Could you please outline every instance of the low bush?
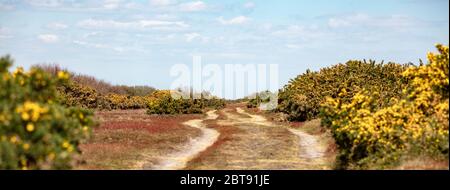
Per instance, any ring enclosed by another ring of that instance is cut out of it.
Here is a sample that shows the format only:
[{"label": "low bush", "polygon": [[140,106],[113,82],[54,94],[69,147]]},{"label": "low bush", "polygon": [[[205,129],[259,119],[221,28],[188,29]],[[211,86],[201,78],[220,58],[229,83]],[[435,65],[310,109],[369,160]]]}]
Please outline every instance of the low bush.
[{"label": "low bush", "polygon": [[60,104],[60,96],[58,98],[57,87],[66,83],[69,77],[68,73],[60,71],[54,76],[37,68],[32,68],[27,73],[20,67],[12,73],[8,71],[13,62],[9,56],[0,57],[0,169],[67,169],[72,167],[74,163],[74,159],[80,151],[78,145],[89,136],[91,128],[94,123],[91,111],[75,107],[67,107]]},{"label": "low bush", "polygon": [[[329,97],[324,104],[321,112],[322,124],[331,128],[335,139],[340,151],[338,166],[342,168],[358,168],[383,167],[390,164],[395,164],[404,156],[410,154],[424,154],[443,157],[448,159],[449,143],[448,133],[449,121],[449,60],[448,47],[437,44],[438,54],[428,53],[428,64],[410,67],[402,73],[403,77],[411,82],[403,88],[400,98],[388,98],[379,92],[367,90],[362,91],[351,97],[349,102],[347,92],[342,90],[339,97]],[[391,104],[379,105],[380,100],[388,102]]]},{"label": "low bush", "polygon": [[389,100],[394,97],[399,97],[403,88],[407,83],[407,79],[400,75],[408,66],[394,63],[375,63],[375,61],[348,61],[347,63],[321,69],[320,71],[314,72],[308,71],[292,80],[279,92],[278,111],[288,114],[290,120],[304,121],[317,118],[320,110],[320,105],[324,102],[326,97],[330,97],[337,98],[341,89],[345,89],[345,94],[340,95],[340,99],[345,102],[350,102],[352,97],[361,90],[365,89],[373,93],[378,92],[381,98],[376,103],[380,105],[386,105],[390,103]]},{"label": "low bush", "polygon": [[147,114],[186,114],[203,113],[204,109],[207,108],[218,109],[224,107],[225,101],[221,99],[212,97],[213,98],[204,98],[203,96],[199,99],[188,98],[186,99],[180,97],[183,95],[179,94],[179,98],[174,98],[171,93],[178,93],[173,91],[167,90],[158,90],[150,95],[149,100]]}]

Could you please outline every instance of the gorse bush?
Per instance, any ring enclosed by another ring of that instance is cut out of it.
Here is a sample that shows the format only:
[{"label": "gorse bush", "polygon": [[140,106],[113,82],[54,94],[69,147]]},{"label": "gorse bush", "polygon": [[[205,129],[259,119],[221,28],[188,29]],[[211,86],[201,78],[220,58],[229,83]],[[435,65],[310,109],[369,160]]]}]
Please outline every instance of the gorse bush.
[{"label": "gorse bush", "polygon": [[215,98],[204,98],[203,95],[200,99],[186,98],[181,98],[183,94],[179,94],[179,98],[174,98],[171,93],[178,93],[173,91],[167,90],[158,90],[151,94],[149,98],[148,108],[147,113],[150,114],[186,114],[203,113],[204,108],[211,108],[216,109],[224,107],[225,101],[221,99]]},{"label": "gorse bush", "polygon": [[149,97],[139,96],[130,96],[115,94],[109,94],[105,97],[110,103],[111,110],[112,109],[143,109],[148,107],[149,101]]},{"label": "gorse bush", "polygon": [[[448,158],[449,141],[448,137],[449,117],[449,60],[448,47],[437,44],[438,54],[428,53],[428,64],[410,67],[402,73],[402,77],[410,81],[402,90],[401,96],[388,99],[379,93],[373,92],[368,89],[362,91],[351,97],[349,103],[347,99],[348,95],[344,89],[336,98],[329,97],[323,105],[321,115],[323,125],[330,127],[340,150],[340,155],[338,156],[339,166],[345,168],[357,168],[378,167],[398,162],[402,156],[409,154],[424,154],[442,156]],[[379,105],[380,100],[389,101],[389,104]]]},{"label": "gorse bush", "polygon": [[113,85],[109,83],[91,76],[80,74],[72,74],[71,76],[71,80],[76,83],[80,85],[89,87],[96,90],[100,95],[116,94],[128,96],[147,96],[156,90],[155,88],[147,86],[133,86],[117,85]]},{"label": "gorse bush", "polygon": [[101,95],[116,94],[130,96],[147,96],[156,90],[155,88],[147,86],[133,86],[117,85],[113,85],[109,83],[91,76],[70,72],[56,64],[39,64],[34,66],[52,74],[56,76],[59,71],[64,71],[70,73],[70,80],[77,84],[81,86],[90,88],[94,90]]},{"label": "gorse bush", "polygon": [[225,104],[224,100],[215,97],[209,98],[205,98],[212,96],[206,92],[202,93],[200,99],[175,100],[165,94],[171,91],[156,91],[154,88],[146,86],[136,86],[112,85],[104,81],[85,75],[71,73],[57,65],[42,64],[34,66],[34,68],[43,70],[56,77],[58,73],[63,71],[70,74],[68,82],[62,84],[58,84],[58,91],[60,95],[61,102],[67,106],[77,106],[85,108],[105,110],[120,109],[142,109],[149,108],[149,113],[158,114],[201,113],[203,108],[222,108]]},{"label": "gorse bush", "polygon": [[56,77],[59,72],[63,71],[69,73],[69,81],[66,83],[57,85],[63,103],[68,106],[78,106],[86,108],[106,110],[117,109],[143,109],[147,107],[148,101],[147,95],[148,96],[156,90],[154,88],[145,86],[133,86],[135,87],[113,85],[90,76],[71,73],[57,65],[48,65],[43,64],[34,66],[34,68],[41,69]]},{"label": "gorse bush", "polygon": [[246,97],[247,99],[247,108],[257,108],[263,110],[273,110],[276,108],[277,108],[278,94],[274,93],[270,91],[266,90],[255,94],[252,96]]},{"label": "gorse bush", "polygon": [[389,100],[400,95],[403,88],[407,84],[407,79],[400,74],[406,69],[407,65],[403,65],[392,63],[385,64],[381,63],[378,64],[373,61],[349,61],[349,62],[322,69],[317,72],[308,71],[292,80],[279,92],[279,99],[278,110],[287,114],[290,120],[298,120],[302,121],[316,118],[320,110],[320,104],[324,102],[326,97],[338,97],[341,88],[346,91],[340,97],[343,102],[350,102],[352,97],[357,93],[363,89],[367,90],[374,93],[379,93],[380,98],[376,103],[380,105],[386,105],[390,103]]},{"label": "gorse bush", "polygon": [[265,91],[257,93],[250,98],[247,99],[249,99],[247,103],[247,107],[250,108],[256,108],[262,103],[266,103],[270,101],[270,98],[272,94],[270,91]]},{"label": "gorse bush", "polygon": [[81,85],[72,81],[70,81],[58,87],[63,103],[68,106],[78,106],[86,108],[95,109],[105,110],[120,109],[146,109],[149,102],[148,96],[135,96],[116,94],[112,93],[105,95],[100,94],[94,89],[90,87]]},{"label": "gorse bush", "polygon": [[81,85],[72,81],[69,81],[65,83],[58,86],[58,91],[61,97],[62,103],[68,106],[77,106],[85,108],[96,109],[106,109],[110,110],[114,107],[108,99],[104,96],[100,95],[97,91],[90,87]]},{"label": "gorse bush", "polygon": [[62,85],[67,82],[69,75],[65,72],[58,72],[56,77],[37,68],[31,68],[29,72],[24,72],[22,68],[19,68],[12,73],[8,71],[13,62],[8,55],[0,59],[0,169],[63,169],[70,168],[73,164],[74,158],[80,151],[78,146],[81,141],[88,137],[93,123],[92,113],[87,110],[73,107],[69,108],[61,105],[56,86]]}]

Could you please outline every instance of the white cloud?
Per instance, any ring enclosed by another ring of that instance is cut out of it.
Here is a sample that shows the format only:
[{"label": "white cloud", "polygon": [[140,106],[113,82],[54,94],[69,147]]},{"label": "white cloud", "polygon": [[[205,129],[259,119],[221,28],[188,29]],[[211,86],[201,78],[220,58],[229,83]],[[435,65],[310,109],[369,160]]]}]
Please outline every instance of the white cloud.
[{"label": "white cloud", "polygon": [[141,4],[139,4],[134,2],[130,2],[123,5],[123,7],[127,9],[136,9],[141,7]]},{"label": "white cloud", "polygon": [[226,20],[222,17],[218,18],[218,20],[221,24],[226,25],[234,25],[243,24],[251,20],[249,19],[251,18],[249,18],[245,16],[239,16],[228,20]]},{"label": "white cloud", "polygon": [[10,35],[10,33],[8,29],[1,27],[0,28],[0,39],[8,39],[13,37],[14,36]]},{"label": "white cloud", "polygon": [[54,43],[59,41],[59,37],[57,35],[51,34],[40,34],[42,35],[38,35],[38,39],[42,41],[42,42],[49,43]]},{"label": "white cloud", "polygon": [[62,30],[68,28],[68,25],[61,23],[60,23],[54,22],[56,23],[51,23],[47,25],[47,28],[55,30]]},{"label": "white cloud", "polygon": [[166,6],[174,4],[176,2],[173,0],[150,0],[150,4],[154,6]]},{"label": "white cloud", "polygon": [[185,34],[185,37],[187,42],[191,42],[195,39],[201,36],[200,34],[196,33],[187,33],[189,34]]},{"label": "white cloud", "polygon": [[122,29],[178,29],[185,28],[189,27],[189,25],[181,21],[173,21],[151,20],[142,20],[132,21],[124,22],[126,21],[105,20],[88,19],[82,21],[78,23],[78,26],[85,28],[89,28]]},{"label": "white cloud", "polygon": [[93,31],[95,32],[90,32],[83,35],[83,38],[88,38],[93,37],[100,36],[104,35],[104,33],[97,31]]},{"label": "white cloud", "polygon": [[61,0],[27,0],[28,3],[33,6],[42,7],[58,7],[62,5],[62,4]]},{"label": "white cloud", "polygon": [[286,44],[286,47],[290,49],[297,49],[301,48],[301,46],[297,44]]},{"label": "white cloud", "polygon": [[121,6],[122,0],[104,0],[103,3],[103,8],[108,9],[115,9],[119,8],[120,4]]},{"label": "white cloud", "polygon": [[330,18],[328,22],[328,26],[334,28],[351,26],[352,25],[360,23],[365,22],[370,19],[369,18],[368,15],[364,14],[354,14],[356,15],[352,15],[343,17],[336,17]]},{"label": "white cloud", "polygon": [[417,25],[417,21],[412,18],[402,15],[394,15],[382,17],[376,17],[370,16],[366,14],[358,13],[358,14],[339,16],[329,18],[328,22],[328,26],[332,28],[358,27],[371,27],[379,29],[402,29],[405,27],[411,27]]},{"label": "white cloud", "polygon": [[146,50],[140,47],[132,46],[127,45],[127,46],[114,45],[98,43],[93,43],[84,41],[76,40],[75,40],[71,42],[73,43],[73,44],[90,48],[103,49],[107,50],[111,50],[120,53],[133,51],[134,52],[146,53]]},{"label": "white cloud", "polygon": [[272,33],[275,35],[278,36],[294,36],[301,35],[305,33],[306,33],[306,28],[304,26],[296,25],[291,25],[283,29],[278,30]]},{"label": "white cloud", "polygon": [[193,2],[192,2],[180,4],[180,9],[183,11],[192,12],[205,10],[207,7],[207,6],[204,2],[200,1],[195,1]]},{"label": "white cloud", "polygon": [[125,49],[121,47],[117,47],[104,44],[93,43],[89,43],[89,42],[75,40],[73,43],[78,45],[88,47],[102,49],[108,49],[113,50],[117,52],[124,52],[125,50]]},{"label": "white cloud", "polygon": [[12,10],[16,7],[11,3],[5,2],[0,2],[0,10],[5,10],[7,11]]},{"label": "white cloud", "polygon": [[160,15],[156,15],[155,18],[159,20],[173,20],[177,18],[175,15],[163,14],[158,14]]},{"label": "white cloud", "polygon": [[13,37],[13,36],[10,35],[6,35],[0,34],[0,39],[9,39]]},{"label": "white cloud", "polygon": [[284,27],[274,31],[270,34],[278,38],[290,39],[288,40],[290,41],[294,40],[295,42],[301,41],[309,41],[317,39],[319,39],[327,37],[328,33],[324,30],[315,26],[290,25],[285,27]]},{"label": "white cloud", "polygon": [[130,9],[134,9],[141,8],[144,3],[134,2],[130,0],[98,0],[88,1],[66,0],[24,0],[30,5],[36,7],[42,7],[55,9],[68,10],[91,10],[95,11],[102,10]]},{"label": "white cloud", "polygon": [[252,2],[248,2],[244,4],[243,7],[249,9],[255,8],[256,6],[256,4]]}]

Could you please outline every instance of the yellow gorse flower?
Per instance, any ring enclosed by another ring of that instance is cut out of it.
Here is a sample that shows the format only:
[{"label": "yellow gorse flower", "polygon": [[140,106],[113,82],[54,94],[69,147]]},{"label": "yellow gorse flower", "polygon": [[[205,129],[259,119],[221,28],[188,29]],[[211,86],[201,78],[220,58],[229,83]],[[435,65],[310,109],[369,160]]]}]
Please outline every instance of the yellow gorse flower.
[{"label": "yellow gorse flower", "polygon": [[68,148],[70,145],[68,141],[64,141],[62,145],[63,148]]},{"label": "yellow gorse flower", "polygon": [[70,78],[70,77],[69,73],[68,73],[64,71],[59,71],[57,74],[57,76],[59,79],[66,80]]},{"label": "yellow gorse flower", "polygon": [[30,121],[34,122],[38,121],[41,116],[42,115],[48,112],[48,108],[42,107],[38,104],[33,102],[28,101],[23,104],[23,105],[18,107],[16,110],[17,113],[21,114],[21,116],[22,120],[26,121]]},{"label": "yellow gorse flower", "polygon": [[10,142],[14,144],[18,141],[17,137],[16,136],[13,136],[10,138]]},{"label": "yellow gorse flower", "polygon": [[33,132],[34,130],[35,129],[33,124],[32,123],[28,123],[26,126],[26,130],[29,132]]},{"label": "yellow gorse flower", "polygon": [[19,75],[24,73],[24,71],[23,67],[17,67],[16,69],[12,74],[12,75],[14,78],[18,76]]},{"label": "yellow gorse flower", "polygon": [[23,149],[26,150],[27,150],[31,147],[30,146],[28,143],[24,143],[23,145]]}]

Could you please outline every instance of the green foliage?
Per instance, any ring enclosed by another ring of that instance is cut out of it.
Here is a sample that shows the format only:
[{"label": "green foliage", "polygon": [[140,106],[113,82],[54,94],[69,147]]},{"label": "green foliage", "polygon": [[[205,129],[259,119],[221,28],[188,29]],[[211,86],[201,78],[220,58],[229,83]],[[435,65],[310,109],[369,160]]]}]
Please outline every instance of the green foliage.
[{"label": "green foliage", "polygon": [[345,89],[345,95],[341,96],[342,101],[349,102],[356,93],[364,89],[374,93],[378,92],[381,98],[377,102],[380,106],[389,104],[391,98],[399,96],[407,81],[401,74],[406,69],[407,65],[403,65],[392,63],[385,64],[381,63],[378,64],[373,61],[349,61],[346,63],[324,68],[317,72],[308,71],[292,80],[282,89],[280,89],[278,110],[289,115],[289,119],[302,121],[316,118],[320,110],[320,106],[324,101],[326,97],[338,97],[341,89]]},{"label": "green foliage", "polygon": [[104,96],[100,95],[97,91],[90,87],[81,85],[72,81],[63,84],[58,87],[59,94],[63,103],[68,106],[76,106],[93,109],[106,109],[110,110],[115,106]]},{"label": "green foliage", "polygon": [[58,72],[62,71],[70,73],[70,80],[74,83],[80,86],[86,87],[95,90],[99,94],[104,96],[110,94],[116,94],[128,96],[147,96],[156,90],[155,88],[147,86],[133,86],[117,85],[113,85],[109,83],[91,76],[70,72],[56,64],[40,64],[32,67],[39,68],[55,76],[56,76]]},{"label": "green foliage", "polygon": [[[382,167],[399,161],[401,157],[410,154],[429,154],[433,156],[443,157],[448,159],[449,143],[448,135],[449,119],[449,60],[448,47],[438,45],[439,54],[428,53],[429,64],[418,66],[411,66],[400,75],[410,81],[402,90],[401,96],[390,98],[380,93],[367,90],[358,93],[350,98],[350,102],[347,101],[348,96],[344,90],[339,96],[334,98],[329,97],[324,104],[321,112],[322,124],[331,128],[340,152],[338,159],[340,168],[353,168]],[[387,101],[391,104],[379,104]]]},{"label": "green foliage", "polygon": [[260,107],[261,104],[268,103],[272,100],[270,99],[277,95],[269,91],[264,91],[262,92],[257,93],[251,97],[246,97],[249,99],[247,103],[247,107],[250,108],[256,108]]},{"label": "green foliage", "polygon": [[107,99],[110,104],[111,109],[142,109],[147,108],[148,102],[149,102],[149,98],[145,96],[130,96],[115,94],[108,94],[105,98]]},{"label": "green foliage", "polygon": [[14,63],[9,56],[0,57],[0,165],[0,169],[65,169],[70,168],[73,164],[74,157],[80,152],[78,146],[81,141],[87,138],[93,125],[92,113],[88,110],[73,107],[69,108],[60,104],[60,99],[58,95],[56,87],[62,85],[67,82],[69,75],[62,71],[57,73],[57,76],[52,75],[37,68],[33,68],[28,72],[24,72],[21,67],[12,73],[7,70]]},{"label": "green foliage", "polygon": [[200,99],[186,98],[181,98],[182,94],[178,94],[178,98],[174,98],[171,93],[177,93],[177,92],[166,90],[158,90],[151,94],[149,98],[148,108],[147,113],[150,114],[186,114],[203,113],[204,108],[209,108],[218,109],[224,107],[225,101],[221,99],[215,98],[206,98],[202,96]]}]

